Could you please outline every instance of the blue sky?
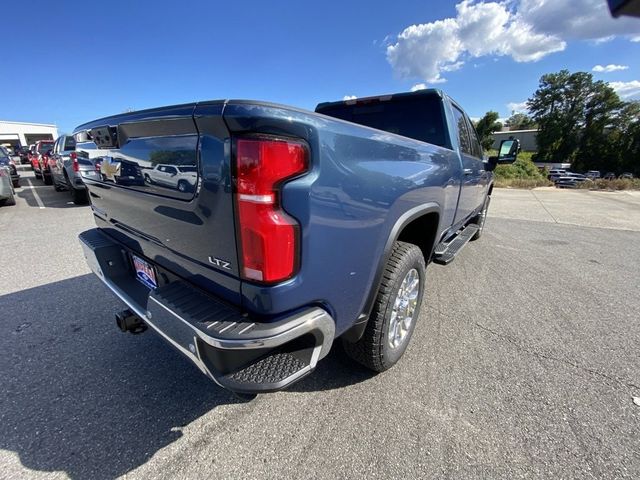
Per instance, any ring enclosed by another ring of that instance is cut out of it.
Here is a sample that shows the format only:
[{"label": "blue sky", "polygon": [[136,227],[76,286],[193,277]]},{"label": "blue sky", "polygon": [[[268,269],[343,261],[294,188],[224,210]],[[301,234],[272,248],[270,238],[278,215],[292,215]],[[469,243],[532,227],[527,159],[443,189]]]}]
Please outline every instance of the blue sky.
[{"label": "blue sky", "polygon": [[129,109],[140,109],[169,104],[221,98],[246,98],[272,101],[312,109],[318,102],[341,99],[346,95],[364,96],[408,90],[416,85],[439,86],[461,103],[473,118],[495,109],[504,117],[535,90],[541,74],[562,69],[591,71],[597,64],[614,71],[594,72],[594,77],[612,82],[627,99],[640,97],[640,19],[610,20],[603,0],[512,0],[501,3],[484,1],[444,2],[409,1],[237,2],[194,2],[189,0],[144,2],[40,2],[8,0],[3,6],[5,75],[0,76],[0,119],[58,124],[61,134],[88,120]]}]

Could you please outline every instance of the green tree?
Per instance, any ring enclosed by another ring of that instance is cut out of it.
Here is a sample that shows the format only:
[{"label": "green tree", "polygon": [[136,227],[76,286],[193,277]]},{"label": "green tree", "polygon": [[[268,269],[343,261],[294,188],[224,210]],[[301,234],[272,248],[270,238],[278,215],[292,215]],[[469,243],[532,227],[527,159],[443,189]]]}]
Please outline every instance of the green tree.
[{"label": "green tree", "polygon": [[616,140],[619,136],[620,127],[625,128],[620,122],[624,104],[613,89],[608,84],[601,82],[595,82],[591,87],[590,95],[586,98],[584,110],[584,121],[575,160],[572,168],[583,171],[595,169],[599,170],[603,169],[616,170],[618,165],[621,161],[621,152]]},{"label": "green tree", "polygon": [[488,150],[492,148],[493,142],[492,132],[493,133],[502,129],[502,124],[497,121],[499,114],[493,111],[488,111],[475,125],[476,130],[480,142],[484,150]]},{"label": "green tree", "polygon": [[[581,72],[571,73],[565,69],[559,72],[543,75],[540,80],[539,87],[527,103],[528,109],[540,130],[537,135],[538,153],[537,160],[551,162],[573,162],[577,157],[579,164],[592,163],[586,152],[602,141],[605,135],[604,128],[612,123],[621,104],[617,94],[603,81],[594,81],[591,73]],[[604,152],[600,151],[596,155],[600,155]]]},{"label": "green tree", "polygon": [[536,124],[534,120],[526,114],[518,112],[514,112],[505,122],[505,126],[509,127],[511,131],[512,130],[516,130],[531,129],[536,128]]},{"label": "green tree", "polygon": [[624,103],[616,120],[616,128],[611,129],[610,138],[614,155],[616,155],[616,160],[617,169],[612,169],[619,173],[626,172],[634,173],[636,176],[640,176],[640,101]]}]

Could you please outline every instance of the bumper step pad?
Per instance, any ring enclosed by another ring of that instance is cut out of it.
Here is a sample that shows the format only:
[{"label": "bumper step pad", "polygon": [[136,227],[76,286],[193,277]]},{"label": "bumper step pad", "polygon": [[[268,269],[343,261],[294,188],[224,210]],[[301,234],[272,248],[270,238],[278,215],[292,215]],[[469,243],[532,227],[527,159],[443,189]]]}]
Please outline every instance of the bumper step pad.
[{"label": "bumper step pad", "polygon": [[252,319],[238,309],[219,300],[181,280],[151,290],[135,279],[127,260],[128,250],[97,228],[80,234],[81,243],[89,266],[104,283],[113,292],[141,319],[221,386],[239,393],[260,393],[283,389],[312,371],[319,360],[329,353],[335,334],[335,322],[324,309],[312,306],[294,313],[267,321]]}]

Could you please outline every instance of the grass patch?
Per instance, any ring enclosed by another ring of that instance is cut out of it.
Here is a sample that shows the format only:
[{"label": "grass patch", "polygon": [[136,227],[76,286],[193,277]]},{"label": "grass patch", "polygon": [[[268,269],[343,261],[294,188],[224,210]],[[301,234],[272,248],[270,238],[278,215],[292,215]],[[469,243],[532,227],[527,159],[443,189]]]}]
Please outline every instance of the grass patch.
[{"label": "grass patch", "polygon": [[578,188],[582,189],[597,190],[640,190],[640,179],[613,179],[611,180],[598,179],[594,180],[588,180],[578,185]]},{"label": "grass patch", "polygon": [[[546,171],[541,172],[532,160],[532,152],[520,152],[517,159],[513,164],[505,165],[498,165],[494,171],[494,183],[495,187],[504,188],[519,188],[528,189],[545,186],[554,186],[546,177]],[[494,155],[498,152],[489,152],[488,155]]]},{"label": "grass patch", "polygon": [[540,187],[549,186],[553,186],[553,183],[546,179],[517,178],[500,178],[496,177],[494,181],[494,186],[498,188],[511,188],[530,189]]}]

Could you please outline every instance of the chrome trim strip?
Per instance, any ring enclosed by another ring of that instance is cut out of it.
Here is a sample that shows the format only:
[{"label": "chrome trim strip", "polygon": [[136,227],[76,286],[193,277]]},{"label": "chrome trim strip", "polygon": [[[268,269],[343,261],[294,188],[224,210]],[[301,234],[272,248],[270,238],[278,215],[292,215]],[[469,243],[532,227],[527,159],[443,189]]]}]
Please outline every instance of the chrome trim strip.
[{"label": "chrome trim strip", "polygon": [[238,199],[242,201],[246,201],[254,203],[265,204],[270,204],[274,202],[274,195],[272,194],[261,195],[243,194],[239,194]]}]

